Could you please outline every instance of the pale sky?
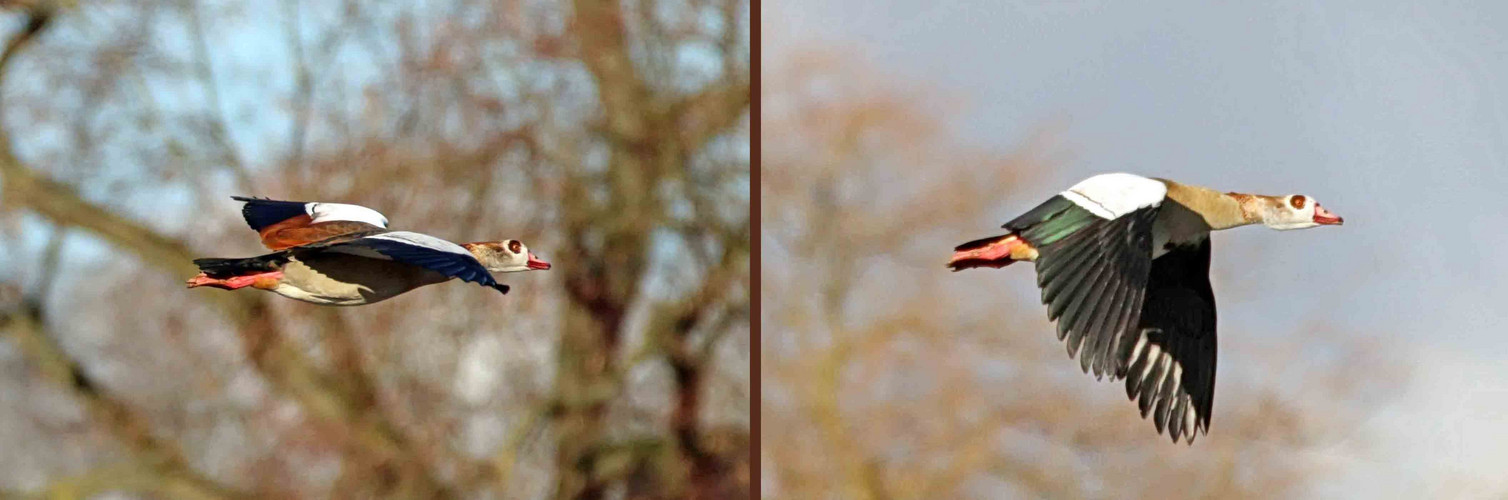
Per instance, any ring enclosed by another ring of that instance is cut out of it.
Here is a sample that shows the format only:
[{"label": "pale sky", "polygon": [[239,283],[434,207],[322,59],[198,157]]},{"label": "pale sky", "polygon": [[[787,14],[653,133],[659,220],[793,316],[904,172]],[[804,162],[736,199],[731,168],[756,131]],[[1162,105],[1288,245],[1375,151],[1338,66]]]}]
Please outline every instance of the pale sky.
[{"label": "pale sky", "polygon": [[[1008,152],[1045,124],[1063,123],[1058,137],[1073,156],[1041,186],[1042,197],[1002,201],[1007,210],[985,219],[1004,221],[1077,180],[1100,172],[1127,171],[1233,191],[1308,194],[1347,219],[1344,227],[1280,233],[1250,227],[1215,236],[1216,297],[1240,296],[1221,303],[1221,330],[1300,337],[1317,320],[1354,335],[1383,337],[1401,355],[1417,361],[1410,384],[1358,425],[1364,435],[1380,439],[1362,453],[1342,445],[1333,458],[1341,473],[1314,492],[1315,497],[1360,496],[1504,495],[1508,488],[1508,362],[1503,303],[1508,297],[1508,261],[1499,257],[1508,237],[1500,218],[1508,211],[1508,34],[1508,2],[1462,2],[1444,6],[1409,2],[1157,2],[1154,7],[1123,2],[911,2],[896,0],[773,0],[763,7],[765,63],[801,47],[825,46],[864,61],[864,65],[963,102],[945,124],[964,142]],[[1222,352],[1220,375],[1258,370]],[[1029,297],[1030,280],[1018,280]]]}]

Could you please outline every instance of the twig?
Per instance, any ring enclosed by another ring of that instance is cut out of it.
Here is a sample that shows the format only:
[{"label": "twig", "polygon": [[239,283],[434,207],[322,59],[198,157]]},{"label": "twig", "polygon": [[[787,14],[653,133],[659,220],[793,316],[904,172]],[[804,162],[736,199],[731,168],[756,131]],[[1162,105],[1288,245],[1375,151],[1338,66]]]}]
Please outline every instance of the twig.
[{"label": "twig", "polygon": [[286,21],[288,42],[291,47],[295,77],[294,99],[292,111],[294,116],[291,123],[289,142],[290,153],[289,164],[302,174],[305,173],[303,167],[303,157],[309,119],[311,114],[312,86],[312,78],[305,60],[303,45],[301,38],[301,17],[299,13],[298,0],[283,0]]},{"label": "twig", "polygon": [[193,41],[194,66],[198,78],[206,93],[213,118],[210,124],[210,134],[221,153],[221,157],[227,167],[235,176],[242,190],[246,192],[258,192],[252,178],[246,168],[238,151],[230,139],[224,106],[209,58],[209,49],[197,0],[186,0],[184,4],[188,10]]}]

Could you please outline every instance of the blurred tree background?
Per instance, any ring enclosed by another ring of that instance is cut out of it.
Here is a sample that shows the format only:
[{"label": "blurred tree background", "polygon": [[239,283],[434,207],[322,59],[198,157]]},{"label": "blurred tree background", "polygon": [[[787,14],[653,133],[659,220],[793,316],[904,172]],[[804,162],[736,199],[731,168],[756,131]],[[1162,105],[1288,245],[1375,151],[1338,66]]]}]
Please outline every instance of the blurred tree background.
[{"label": "blurred tree background", "polygon": [[[1122,383],[1095,382],[1068,359],[1040,307],[1030,264],[950,274],[944,266],[953,245],[991,231],[1010,217],[1003,202],[1029,207],[1061,188],[1037,182],[1036,176],[1073,160],[1048,127],[1006,155],[953,141],[942,120],[959,104],[865,66],[853,52],[793,44],[801,49],[771,55],[762,84],[762,292],[761,489],[764,498],[1288,498],[1304,493],[1347,457],[1334,452],[1343,443],[1367,443],[1354,429],[1408,374],[1387,349],[1318,323],[1299,342],[1266,338],[1225,322],[1220,333],[1221,367],[1211,432],[1189,446],[1170,443],[1126,401]],[[1220,302],[1229,308],[1255,293],[1224,274],[1219,262],[1262,261],[1262,248],[1220,247],[1212,273]]]},{"label": "blurred tree background", "polygon": [[[85,498],[111,492],[156,498],[316,497],[327,498],[711,498],[747,496],[749,490],[749,5],[739,0],[529,2],[453,0],[410,5],[358,0],[250,2],[0,0],[0,333],[0,488],[10,495]],[[510,295],[455,284],[427,287],[383,303],[351,309],[322,308],[253,291],[185,290],[194,257],[260,254],[230,194],[358,203],[386,213],[394,226],[461,242],[518,237],[556,267],[549,271],[506,276]]]}]

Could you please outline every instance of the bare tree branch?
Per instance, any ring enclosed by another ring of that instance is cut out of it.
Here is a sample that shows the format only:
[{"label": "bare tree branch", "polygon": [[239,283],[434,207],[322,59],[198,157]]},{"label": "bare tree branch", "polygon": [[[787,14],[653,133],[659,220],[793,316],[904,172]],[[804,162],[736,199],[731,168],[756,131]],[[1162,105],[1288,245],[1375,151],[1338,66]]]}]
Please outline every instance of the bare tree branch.
[{"label": "bare tree branch", "polygon": [[210,125],[210,134],[220,152],[221,160],[235,176],[242,189],[256,192],[256,186],[242,159],[239,151],[231,139],[226,114],[210,60],[208,44],[198,0],[184,0],[187,10],[193,37],[195,70],[208,98],[212,119]]},{"label": "bare tree branch", "polygon": [[34,295],[0,313],[0,328],[8,330],[15,342],[46,380],[71,393],[83,405],[90,416],[124,444],[137,462],[159,479],[158,483],[174,483],[173,488],[182,491],[185,497],[208,498],[235,498],[239,494],[201,475],[190,467],[175,444],[157,439],[151,432],[147,419],[125,404],[108,395],[98,383],[90,377],[80,364],[68,355],[45,328],[43,304],[57,273],[62,229],[55,229],[43,259],[41,282]]},{"label": "bare tree branch", "polygon": [[301,172],[308,126],[311,114],[312,89],[312,79],[305,56],[300,31],[302,25],[298,0],[283,0],[288,43],[293,56],[295,80],[294,99],[291,110],[294,116],[290,127],[289,146],[291,152],[288,163]]},{"label": "bare tree branch", "polygon": [[[646,106],[653,99],[629,56],[621,3],[610,0],[579,0],[574,3],[574,18],[570,24],[582,58],[593,77],[604,115],[611,151],[604,184],[594,183],[592,174],[572,172],[561,205],[568,255],[578,256],[579,260],[562,266],[568,298],[557,367],[556,390],[565,410],[556,420],[557,498],[593,499],[602,497],[605,483],[593,473],[601,444],[607,397],[616,386],[612,381],[624,317],[639,288],[641,276],[647,264],[648,230],[659,217],[653,198],[653,174],[660,159],[650,137],[653,127],[646,122]],[[591,201],[596,185],[608,194],[601,204]]]},{"label": "bare tree branch", "polygon": [[745,74],[742,78],[709,87],[679,103],[675,115],[680,117],[679,131],[681,131],[683,148],[687,150],[697,150],[718,134],[727,133],[737,120],[748,112],[751,99],[751,90]]},{"label": "bare tree branch", "polygon": [[[603,174],[574,172],[567,178],[566,199],[560,204],[569,255],[581,255],[581,261],[562,267],[570,300],[557,375],[557,392],[565,403],[565,412],[557,421],[557,498],[599,498],[606,478],[593,475],[593,465],[614,447],[599,432],[604,403],[615,388],[616,360],[626,309],[637,299],[648,260],[651,233],[670,222],[660,188],[670,179],[684,175],[690,151],[729,129],[749,103],[747,82],[709,90],[688,101],[663,102],[640,72],[630,50],[623,4],[612,0],[576,0],[570,26],[580,58],[592,76],[603,117],[602,135],[609,148],[608,168]],[[704,371],[692,356],[671,357],[678,388],[671,426],[683,453],[690,459],[686,469],[674,474],[691,479],[690,486],[662,493],[674,495],[706,496],[718,464],[699,445],[696,417]],[[738,273],[731,266],[708,269],[701,290],[648,326],[650,353],[671,347],[682,353],[687,334]],[[658,28],[646,16],[639,21],[651,33]],[[640,5],[639,15],[647,14],[654,5]],[[740,246],[737,241],[724,241],[728,247]],[[677,130],[697,130],[677,136]],[[646,455],[628,454],[637,461]]]}]

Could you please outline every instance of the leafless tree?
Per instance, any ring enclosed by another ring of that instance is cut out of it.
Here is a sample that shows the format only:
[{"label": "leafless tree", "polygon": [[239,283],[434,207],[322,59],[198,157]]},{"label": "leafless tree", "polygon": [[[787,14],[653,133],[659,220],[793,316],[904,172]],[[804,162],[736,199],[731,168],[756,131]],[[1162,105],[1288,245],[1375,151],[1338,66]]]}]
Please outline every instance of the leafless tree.
[{"label": "leafless tree", "polygon": [[[7,2],[0,14],[9,30],[0,62],[0,254],[0,342],[3,397],[13,398],[0,415],[1,485],[19,495],[73,498],[114,491],[165,497],[521,497],[598,498],[614,491],[633,498],[747,496],[748,486],[749,89],[748,3],[728,1],[638,2],[577,1],[567,5],[459,0],[420,7],[348,0],[221,5],[196,2]],[[258,293],[182,289],[195,257],[254,254],[255,238],[239,223],[231,193],[360,203],[386,212],[394,225],[460,241],[520,237],[555,263],[555,269],[518,279],[507,297],[455,284],[426,288],[384,303],[352,309],[319,308]]]}]

